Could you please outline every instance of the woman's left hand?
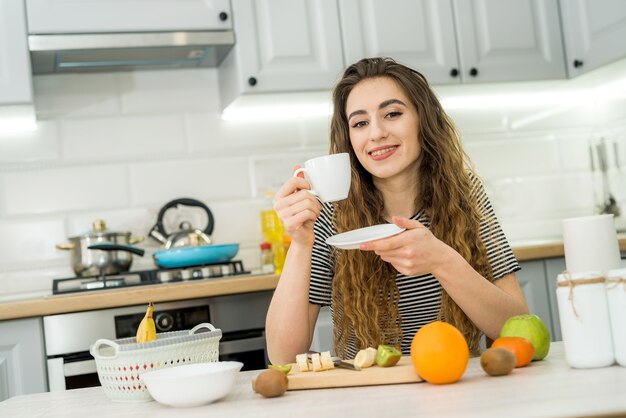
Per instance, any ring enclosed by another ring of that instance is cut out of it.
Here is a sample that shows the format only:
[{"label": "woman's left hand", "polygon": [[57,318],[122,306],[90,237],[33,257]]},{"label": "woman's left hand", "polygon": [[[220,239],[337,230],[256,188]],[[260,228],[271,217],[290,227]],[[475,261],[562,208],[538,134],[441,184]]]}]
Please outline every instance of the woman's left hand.
[{"label": "woman's left hand", "polygon": [[438,239],[423,225],[419,221],[401,217],[393,217],[392,222],[400,228],[407,228],[402,233],[386,238],[360,244],[359,250],[373,251],[385,261],[393,265],[396,270],[402,274],[409,276],[414,276],[428,274],[435,274],[449,256],[453,249]]}]

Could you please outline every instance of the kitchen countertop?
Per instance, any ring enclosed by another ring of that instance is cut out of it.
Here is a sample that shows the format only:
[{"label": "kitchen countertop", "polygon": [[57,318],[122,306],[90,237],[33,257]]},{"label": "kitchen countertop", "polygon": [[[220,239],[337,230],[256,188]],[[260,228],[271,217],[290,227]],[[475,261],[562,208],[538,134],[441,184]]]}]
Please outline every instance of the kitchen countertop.
[{"label": "kitchen countertop", "polygon": [[509,376],[489,377],[481,370],[478,358],[472,358],[463,377],[459,382],[448,385],[432,385],[425,382],[395,385],[290,391],[281,397],[266,399],[252,392],[251,381],[258,371],[241,372],[231,393],[220,402],[193,408],[171,408],[154,402],[144,403],[113,403],[105,395],[101,387],[19,396],[0,402],[0,416],[57,417],[69,418],[128,417],[267,417],[338,417],[355,416],[378,417],[389,416],[406,417],[410,416],[431,417],[451,416],[491,418],[589,416],[624,416],[626,412],[626,397],[622,395],[626,382],[626,367],[615,366],[596,369],[572,369],[565,362],[562,343],[553,343],[550,354],[544,361],[534,362],[524,368],[515,369]]},{"label": "kitchen countertop", "polygon": [[[564,256],[564,247],[562,237],[554,237],[550,238],[534,239],[515,241],[511,243],[513,252],[518,261],[527,261],[539,259],[558,257]],[[618,236],[619,247],[621,252],[626,252],[626,234],[619,233]]]},{"label": "kitchen countertop", "polygon": [[213,279],[196,280],[104,290],[56,295],[48,295],[22,300],[14,300],[0,303],[0,320],[42,316],[63,313],[102,309],[168,301],[183,300],[224,295],[254,292],[274,289],[277,285],[279,276],[273,275],[244,275]]},{"label": "kitchen countertop", "polygon": [[[62,313],[101,309],[142,304],[150,302],[162,302],[268,290],[273,290],[277,285],[279,276],[258,274],[214,279],[196,280],[163,284],[140,286],[121,289],[116,289],[60,295],[50,295],[50,292],[31,293],[23,295],[5,295],[0,298],[0,320],[42,316]],[[518,261],[523,261],[564,256],[563,242],[559,237],[512,242],[513,251]],[[620,234],[618,238],[621,251],[626,251],[626,235]]]}]

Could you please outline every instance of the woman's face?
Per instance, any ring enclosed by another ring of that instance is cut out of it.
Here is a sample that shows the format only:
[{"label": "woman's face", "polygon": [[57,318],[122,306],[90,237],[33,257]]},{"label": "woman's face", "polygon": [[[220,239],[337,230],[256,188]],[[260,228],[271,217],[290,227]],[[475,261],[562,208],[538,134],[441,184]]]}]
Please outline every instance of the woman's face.
[{"label": "woman's face", "polygon": [[398,84],[390,78],[384,77],[366,79],[360,82],[353,88],[348,97],[345,110],[348,120],[350,142],[357,157],[364,168],[376,178],[383,179],[391,179],[408,172],[414,173],[414,166],[417,162],[420,151],[418,136],[419,123],[417,111]]}]

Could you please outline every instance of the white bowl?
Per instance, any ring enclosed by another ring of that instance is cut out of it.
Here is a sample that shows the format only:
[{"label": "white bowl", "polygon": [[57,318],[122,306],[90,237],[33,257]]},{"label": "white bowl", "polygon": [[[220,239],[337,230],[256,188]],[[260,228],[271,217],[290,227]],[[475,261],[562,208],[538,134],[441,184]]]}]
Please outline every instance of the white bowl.
[{"label": "white bowl", "polygon": [[190,364],[142,373],[141,378],[145,383],[150,394],[157,402],[174,407],[191,407],[210,403],[226,396],[233,388],[236,376],[242,367],[244,363],[232,361],[217,362]]}]

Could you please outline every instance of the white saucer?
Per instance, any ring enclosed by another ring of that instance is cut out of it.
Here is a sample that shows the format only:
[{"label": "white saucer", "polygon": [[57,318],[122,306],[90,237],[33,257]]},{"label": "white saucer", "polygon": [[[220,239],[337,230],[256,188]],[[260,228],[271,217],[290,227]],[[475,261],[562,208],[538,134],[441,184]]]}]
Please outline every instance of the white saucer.
[{"label": "white saucer", "polygon": [[372,241],[392,236],[397,234],[405,230],[405,228],[401,228],[393,224],[382,224],[358,229],[339,234],[329,237],[326,241],[327,244],[332,245],[340,249],[358,249],[361,243]]}]

